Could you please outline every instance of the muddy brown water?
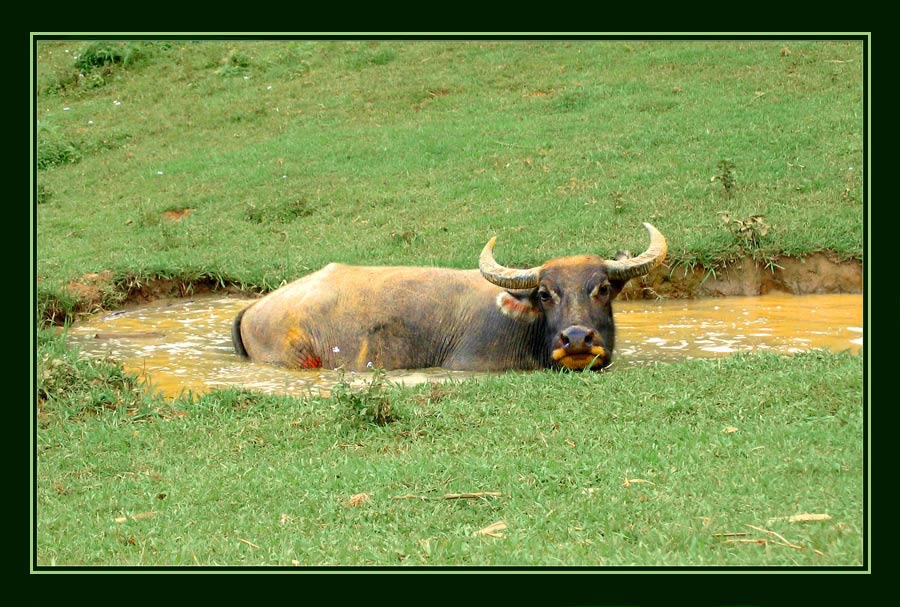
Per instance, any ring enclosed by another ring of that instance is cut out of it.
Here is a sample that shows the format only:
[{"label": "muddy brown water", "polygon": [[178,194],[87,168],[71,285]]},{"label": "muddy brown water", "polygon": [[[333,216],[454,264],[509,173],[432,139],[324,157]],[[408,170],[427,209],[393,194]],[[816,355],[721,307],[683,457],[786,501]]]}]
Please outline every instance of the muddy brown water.
[{"label": "muddy brown water", "polygon": [[[863,345],[862,296],[857,294],[799,295],[768,294],[763,296],[733,297],[693,300],[621,301],[616,305],[617,346],[613,369],[642,364],[724,356],[734,353],[765,350],[787,354],[817,348],[860,351]],[[163,299],[147,305],[99,315],[69,327],[69,339],[86,355],[98,357],[110,356],[122,362],[126,370],[140,375],[169,399],[188,391],[197,394],[224,387],[244,387],[271,393],[298,395],[327,393],[341,378],[334,370],[295,371],[240,359],[234,352],[230,337],[230,325],[237,312],[251,302],[247,299],[212,295],[186,299]],[[440,369],[389,371],[387,380],[408,385],[448,379],[464,379],[482,374],[474,372],[452,372]],[[367,381],[369,373],[346,374],[353,384]]]}]

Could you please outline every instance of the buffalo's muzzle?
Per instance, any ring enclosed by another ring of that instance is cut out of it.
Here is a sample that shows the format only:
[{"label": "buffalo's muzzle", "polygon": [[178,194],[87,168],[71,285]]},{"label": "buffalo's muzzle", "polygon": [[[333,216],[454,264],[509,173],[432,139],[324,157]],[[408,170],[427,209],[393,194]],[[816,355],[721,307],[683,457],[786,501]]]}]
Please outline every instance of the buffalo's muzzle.
[{"label": "buffalo's muzzle", "polygon": [[589,368],[596,368],[605,366],[609,360],[609,354],[601,344],[601,340],[594,330],[586,327],[575,325],[564,330],[557,337],[552,355],[554,361],[566,368],[579,370]]}]

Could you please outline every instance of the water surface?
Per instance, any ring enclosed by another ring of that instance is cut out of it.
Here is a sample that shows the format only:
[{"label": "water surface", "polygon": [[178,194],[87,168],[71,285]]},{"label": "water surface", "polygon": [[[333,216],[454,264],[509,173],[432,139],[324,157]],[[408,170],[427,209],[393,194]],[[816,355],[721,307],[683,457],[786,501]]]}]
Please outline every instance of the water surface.
[{"label": "water surface", "polygon": [[[613,369],[651,363],[723,356],[738,352],[767,351],[790,353],[819,348],[860,351],[863,343],[862,295],[773,295],[693,300],[619,301],[615,307],[618,343]],[[271,393],[302,395],[329,390],[341,377],[333,370],[294,371],[240,359],[234,352],[229,333],[234,316],[251,300],[219,296],[203,296],[190,299],[167,300],[97,316],[70,327],[70,339],[85,353],[92,356],[111,356],[122,362],[126,370],[144,377],[167,397],[176,397],[184,391],[199,393],[226,386],[241,386]],[[450,378],[460,379],[480,375],[475,372],[454,372],[438,369],[388,372],[389,380],[407,385]],[[346,378],[356,383],[367,380],[368,373],[346,374]]]}]

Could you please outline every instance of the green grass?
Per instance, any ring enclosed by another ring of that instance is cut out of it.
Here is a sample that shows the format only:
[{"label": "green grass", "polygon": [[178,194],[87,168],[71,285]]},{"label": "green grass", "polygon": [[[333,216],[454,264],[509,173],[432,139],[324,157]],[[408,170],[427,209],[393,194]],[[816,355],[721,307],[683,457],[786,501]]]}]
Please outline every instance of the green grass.
[{"label": "green grass", "polygon": [[[736,219],[762,213],[773,230],[759,245],[768,252],[801,255],[827,249],[856,259],[862,256],[861,179],[862,171],[861,44],[792,41],[790,55],[781,56],[782,42],[312,42],[175,42],[146,51],[138,65],[112,64],[103,87],[56,89],[51,84],[72,73],[77,42],[40,42],[38,68],[40,158],[45,165],[38,178],[50,201],[38,206],[39,240],[38,273],[46,289],[58,289],[63,280],[102,268],[124,275],[160,272],[189,276],[216,269],[228,280],[265,289],[332,261],[473,267],[483,243],[498,234],[507,263],[536,264],[552,256],[590,250],[607,255],[645,245],[641,221],[653,221],[669,237],[672,261],[713,262],[740,254],[740,243],[720,222],[718,212],[729,211]],[[730,197],[715,176],[723,159],[734,164],[736,182]],[[190,207],[192,214],[176,224],[159,219],[161,212]]]},{"label": "green grass", "polygon": [[[37,323],[71,321],[88,306],[116,307],[127,291],[158,278],[267,290],[330,262],[474,267],[483,243],[498,234],[505,265],[534,265],[556,255],[643,249],[642,221],[652,221],[670,240],[670,266],[719,263],[743,254],[800,256],[824,250],[844,258],[862,258],[862,58],[860,42],[770,41],[483,41],[83,42],[39,41],[37,59]],[[301,399],[230,390],[167,402],[149,394],[114,362],[81,359],[60,336],[41,330],[37,345],[37,560],[39,565],[380,565],[647,566],[838,566],[862,564],[862,361],[858,356],[817,352],[787,357],[758,355],[584,374],[514,374],[433,388],[399,389]],[[96,273],[98,300],[65,286]],[[804,512],[830,514],[828,521],[794,523],[772,520]],[[747,236],[734,228],[761,214],[767,230]],[[770,544],[727,543],[726,532],[768,539]],[[472,534],[500,520],[508,525],[499,538]],[[495,498],[441,499],[447,493],[500,492]],[[793,549],[750,525],[779,533]],[[188,209],[178,222],[162,214]],[[721,167],[732,169],[726,189]]]},{"label": "green grass", "polygon": [[[762,354],[595,374],[521,374],[429,387],[384,390],[396,419],[384,425],[359,417],[350,403],[336,399],[299,399],[228,390],[170,404],[159,401],[109,409],[101,400],[74,411],[65,394],[49,393],[42,404],[38,440],[38,562],[43,565],[165,565],[366,566],[502,566],[840,566],[861,564],[861,358],[813,352],[787,358]],[[769,529],[802,550],[778,544],[725,543],[727,532],[780,541],[750,526]],[[790,523],[779,519],[801,513],[830,514],[831,520]],[[501,520],[508,526],[500,538],[472,534]],[[471,499],[443,499],[445,495],[480,492],[501,494]]]}]

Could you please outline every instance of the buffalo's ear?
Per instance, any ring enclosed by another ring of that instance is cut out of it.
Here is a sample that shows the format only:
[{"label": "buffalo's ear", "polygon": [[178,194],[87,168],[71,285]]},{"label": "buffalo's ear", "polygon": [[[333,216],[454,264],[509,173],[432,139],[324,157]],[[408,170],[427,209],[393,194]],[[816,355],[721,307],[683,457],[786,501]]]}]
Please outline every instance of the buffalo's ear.
[{"label": "buffalo's ear", "polygon": [[542,310],[536,300],[536,288],[531,290],[501,291],[496,298],[496,304],[500,312],[506,316],[520,322],[527,323],[531,323],[538,319],[542,314]]}]

